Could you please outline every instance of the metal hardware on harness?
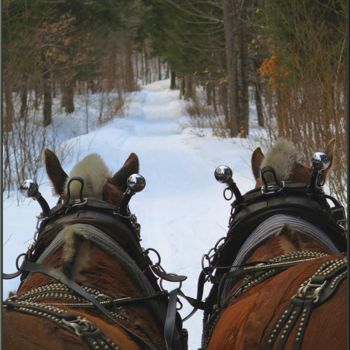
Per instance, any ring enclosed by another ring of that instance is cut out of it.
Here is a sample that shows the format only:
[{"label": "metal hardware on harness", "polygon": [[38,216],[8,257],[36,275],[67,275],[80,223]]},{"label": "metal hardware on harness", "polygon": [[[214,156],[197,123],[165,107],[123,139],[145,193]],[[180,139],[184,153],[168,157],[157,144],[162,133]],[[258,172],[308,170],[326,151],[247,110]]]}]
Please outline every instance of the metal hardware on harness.
[{"label": "metal hardware on harness", "polygon": [[130,211],[129,210],[128,205],[130,200],[133,195],[141,191],[145,188],[146,184],[145,178],[142,175],[138,174],[133,174],[128,177],[127,182],[127,188],[123,195],[119,209],[119,213],[123,215],[128,215]]},{"label": "metal hardware on harness", "polygon": [[62,322],[66,327],[71,329],[76,335],[80,337],[81,336],[85,333],[88,332],[93,332],[97,330],[96,326],[86,319],[78,317],[76,319],[70,320],[62,319]]},{"label": "metal hardware on harness", "polygon": [[45,216],[50,210],[50,208],[48,204],[39,191],[39,187],[37,183],[30,179],[26,179],[21,185],[19,189],[20,189],[21,194],[28,198],[31,198],[37,201],[41,207],[42,211],[43,211],[41,216]]},{"label": "metal hardware on harness", "polygon": [[224,190],[223,195],[226,200],[231,200],[233,197],[233,193],[236,197],[236,201],[238,204],[241,200],[242,195],[237,186],[232,177],[232,169],[229,167],[225,165],[221,165],[216,168],[214,174],[215,177],[218,182],[227,184],[229,186]]},{"label": "metal hardware on harness", "polygon": [[312,176],[310,185],[311,191],[315,192],[320,191],[322,191],[322,187],[324,184],[325,179],[324,172],[330,167],[331,163],[330,159],[326,153],[322,152],[315,152],[312,158]]},{"label": "metal hardware on harness", "polygon": [[300,350],[307,325],[313,309],[318,305],[327,301],[336,291],[339,285],[347,277],[347,264],[348,262],[346,257],[343,257],[325,261],[315,272],[310,278],[302,283],[298,289],[296,294],[291,298],[289,303],[281,314],[269,336],[267,349],[271,350],[276,342],[279,341],[279,348],[283,349],[289,337],[291,336],[293,328],[297,328],[295,335],[293,349]]},{"label": "metal hardware on harness", "polygon": [[[152,248],[149,248],[144,251],[145,256],[147,256],[151,263],[150,268],[155,275],[160,278],[160,286],[163,291],[164,291],[163,284],[162,286],[163,280],[170,282],[180,283],[178,289],[180,289],[182,285],[182,282],[187,279],[187,276],[179,275],[172,273],[167,273],[161,265],[161,258],[159,253],[156,249]],[[151,252],[155,253],[157,258],[157,262],[153,263],[151,259],[149,257],[149,252]]]},{"label": "metal hardware on harness", "polygon": [[[71,194],[71,190],[70,185],[71,187],[72,182],[76,181],[80,183],[81,187],[80,186],[79,198],[80,202],[83,202],[83,196],[84,182],[83,178],[76,176],[77,177],[72,177],[67,184],[67,204],[70,200]],[[77,203],[79,203],[78,201]]]},{"label": "metal hardware on harness", "polygon": [[[216,243],[213,248],[210,249],[206,255],[205,253],[202,257],[201,264],[203,273],[206,275],[206,281],[209,280],[213,281],[213,277],[216,267],[215,265],[214,267],[214,260],[220,255],[220,251],[221,247],[226,243],[227,237],[221,237]],[[206,263],[207,261],[207,265],[206,267]]]},{"label": "metal hardware on harness", "polygon": [[[277,192],[281,190],[284,186],[283,182],[278,181],[277,176],[274,169],[270,166],[265,166],[265,167],[261,169],[261,178],[264,184],[261,189],[262,193],[264,194],[272,192]],[[273,183],[272,181],[268,181],[268,175],[272,175]]]},{"label": "metal hardware on harness", "polygon": [[299,288],[297,292],[296,296],[301,299],[309,299],[313,301],[313,303],[317,303],[319,301],[320,293],[325,286],[327,281],[325,281],[321,284],[322,283],[311,283],[311,281],[309,281],[306,285]]},{"label": "metal hardware on harness", "polygon": [[44,304],[28,301],[18,301],[10,299],[4,300],[4,307],[10,310],[15,310],[19,312],[47,319],[66,330],[82,339],[90,350],[97,350],[102,348],[108,350],[119,350],[120,348],[114,343],[93,323],[84,317],[79,316],[52,305]]}]

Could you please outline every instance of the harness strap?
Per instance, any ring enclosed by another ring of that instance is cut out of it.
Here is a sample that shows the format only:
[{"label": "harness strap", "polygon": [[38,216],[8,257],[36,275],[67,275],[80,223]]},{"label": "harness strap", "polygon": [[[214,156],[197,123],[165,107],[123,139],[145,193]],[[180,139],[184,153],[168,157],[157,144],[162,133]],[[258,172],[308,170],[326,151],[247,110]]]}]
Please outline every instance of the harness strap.
[{"label": "harness strap", "polygon": [[111,321],[115,323],[125,331],[132,339],[136,341],[141,348],[148,349],[155,349],[155,348],[139,336],[130,330],[122,324],[110,316],[108,310],[102,305],[91,295],[83,289],[75,282],[56,269],[48,266],[27,261],[25,261],[21,268],[24,271],[35,273],[42,273],[47,275],[57,280],[66,285],[76,293],[84,298],[89,301]]},{"label": "harness strap", "polygon": [[301,284],[298,289],[296,294],[292,297],[289,303],[277,322],[269,337],[267,350],[272,350],[273,346],[279,337],[279,350],[283,350],[290,334],[293,328],[299,319],[299,322],[293,349],[300,350],[303,338],[312,310],[317,306],[328,300],[335,292],[339,285],[347,276],[347,258],[341,258],[339,259],[329,260],[322,264],[312,276]]},{"label": "harness strap", "polygon": [[205,306],[205,303],[201,301],[201,294],[197,296],[197,300],[186,295],[182,292],[180,288],[177,288],[169,293],[169,300],[164,329],[164,337],[166,342],[167,348],[171,350],[171,344],[173,343],[174,329],[175,331],[176,314],[177,310],[176,307],[178,296],[183,297],[190,305],[194,307],[192,311],[188,316],[183,319],[183,322],[189,318],[199,309],[204,310]]},{"label": "harness strap", "polygon": [[178,289],[175,289],[169,293],[169,300],[167,312],[165,321],[164,330],[164,336],[167,347],[167,349],[171,350],[172,348],[174,332],[175,328],[176,314],[176,309],[177,299]]},{"label": "harness strap", "polygon": [[2,273],[2,278],[5,279],[12,279],[17,277],[21,275],[22,273],[22,271],[16,271],[18,272],[8,274],[6,273]]},{"label": "harness strap", "polygon": [[183,323],[184,322],[194,315],[193,314],[199,309],[201,310],[205,310],[206,306],[205,302],[202,301],[204,286],[206,275],[205,271],[202,270],[199,276],[197,286],[197,295],[196,299],[186,296],[180,289],[179,291],[179,295],[186,299],[189,304],[193,307],[193,310],[183,319]]},{"label": "harness strap", "polygon": [[7,310],[12,310],[31,315],[38,316],[49,319],[71,333],[81,338],[87,345],[90,350],[95,350],[100,349],[100,346],[107,350],[120,350],[119,346],[114,343],[91,321],[84,317],[78,316],[72,313],[50,305],[30,302],[26,301],[14,301],[9,299],[3,302]]}]

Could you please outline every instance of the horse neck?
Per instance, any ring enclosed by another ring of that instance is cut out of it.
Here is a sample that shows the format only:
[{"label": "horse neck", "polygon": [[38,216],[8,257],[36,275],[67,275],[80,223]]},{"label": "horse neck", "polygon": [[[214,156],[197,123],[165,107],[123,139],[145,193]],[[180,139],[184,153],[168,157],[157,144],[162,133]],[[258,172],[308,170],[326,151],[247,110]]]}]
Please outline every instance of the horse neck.
[{"label": "horse neck", "polygon": [[[128,269],[116,258],[111,256],[99,248],[89,242],[85,242],[77,253],[71,266],[68,269],[64,260],[64,247],[57,250],[56,253],[49,256],[43,261],[43,265],[51,266],[64,273],[70,278],[79,284],[96,289],[104,293],[113,297],[132,296],[142,296],[142,290],[137,284],[136,277],[133,276],[133,269],[137,269],[136,265]],[[20,288],[20,293],[24,293],[34,287],[57,282],[53,279],[43,274],[36,273],[28,276]]]},{"label": "horse neck", "polygon": [[258,246],[253,252],[250,256],[247,262],[261,261],[265,261],[273,258],[280,255],[294,251],[306,250],[310,250],[318,252],[323,252],[330,253],[322,244],[310,238],[300,234],[295,233],[294,235],[287,234],[281,233],[280,235],[271,237]]},{"label": "horse neck", "polygon": [[[126,271],[117,260],[110,257],[106,253],[95,247],[90,247],[89,255],[87,252],[81,253],[85,256],[78,256],[76,265],[72,267],[75,271],[71,277],[78,284],[93,288],[111,296],[117,297],[124,296],[138,296],[142,295],[140,287],[137,287],[132,278],[132,271]],[[23,293],[35,287],[57,282],[52,278],[42,274],[35,273],[28,276],[23,283],[19,291]],[[62,249],[58,249],[57,253],[45,259],[43,264],[54,268],[62,272],[64,269],[64,265],[62,262]]]}]

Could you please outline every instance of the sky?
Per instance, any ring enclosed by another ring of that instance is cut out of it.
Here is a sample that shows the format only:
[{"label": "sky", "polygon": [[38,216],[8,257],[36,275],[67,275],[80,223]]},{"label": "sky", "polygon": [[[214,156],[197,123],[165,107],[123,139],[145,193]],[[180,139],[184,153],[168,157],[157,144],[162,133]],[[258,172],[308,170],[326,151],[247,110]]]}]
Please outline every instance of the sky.
[{"label": "sky", "polygon": [[[168,272],[188,276],[181,289],[186,294],[195,298],[197,287],[197,280],[201,270],[201,258],[222,237],[226,235],[231,203],[223,198],[224,185],[217,182],[214,177],[214,170],[218,165],[225,164],[232,168],[234,179],[243,194],[253,188],[255,184],[250,166],[251,155],[256,146],[261,146],[257,141],[268,137],[257,125],[256,111],[252,104],[250,108],[250,133],[248,139],[236,138],[222,138],[215,136],[210,128],[200,128],[193,123],[186,112],[186,102],[179,99],[179,90],[169,90],[170,80],[162,80],[142,87],[139,91],[129,94],[122,114],[101,125],[98,123],[99,105],[101,97],[97,94],[90,97],[88,101],[82,96],[77,96],[75,112],[68,117],[57,112],[54,117],[52,128],[55,132],[57,151],[64,169],[68,174],[76,163],[90,153],[98,153],[113,173],[121,167],[131,152],[138,154],[140,165],[140,174],[146,178],[146,186],[144,190],[133,197],[130,203],[131,211],[136,215],[141,226],[141,244],[145,249],[153,247],[161,254],[163,268]],[[3,272],[14,273],[16,257],[27,250],[33,239],[36,226],[36,217],[41,211],[39,205],[31,199],[17,200],[18,196],[14,191],[9,197],[4,196],[3,209]],[[189,350],[200,348],[202,328],[202,312],[198,312],[183,325],[189,331]],[[52,187],[42,167],[38,173],[39,190],[51,207],[55,205],[57,200],[52,193]],[[19,279],[3,282],[3,294],[5,298],[10,291],[15,291],[19,284]],[[191,311],[191,307],[185,302],[180,314],[184,317]],[[178,285],[164,283],[164,287],[170,291]],[[205,296],[208,292],[210,286],[206,286]]]}]

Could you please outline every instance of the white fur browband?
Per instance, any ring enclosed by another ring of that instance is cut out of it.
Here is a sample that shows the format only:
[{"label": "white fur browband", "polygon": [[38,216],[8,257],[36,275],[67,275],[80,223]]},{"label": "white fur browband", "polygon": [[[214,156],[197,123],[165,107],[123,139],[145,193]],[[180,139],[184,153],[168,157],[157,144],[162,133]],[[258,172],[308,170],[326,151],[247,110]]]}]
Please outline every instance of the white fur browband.
[{"label": "white fur browband", "polygon": [[279,181],[287,180],[291,174],[294,164],[297,162],[298,154],[296,147],[290,142],[284,139],[279,139],[276,143],[269,151],[263,161],[260,168],[262,169],[266,166],[269,166],[273,168],[277,177]]}]

